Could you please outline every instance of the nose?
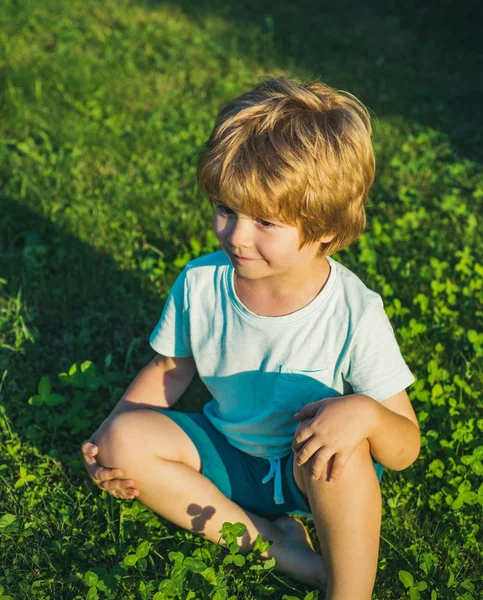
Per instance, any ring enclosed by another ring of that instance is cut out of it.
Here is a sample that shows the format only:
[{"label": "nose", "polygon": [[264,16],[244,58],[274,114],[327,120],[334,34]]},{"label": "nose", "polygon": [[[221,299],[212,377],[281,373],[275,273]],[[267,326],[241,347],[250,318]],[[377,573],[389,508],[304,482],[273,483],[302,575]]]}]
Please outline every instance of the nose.
[{"label": "nose", "polygon": [[227,226],[227,238],[232,248],[250,248],[253,244],[253,226],[250,218],[237,218],[231,219],[231,222]]}]

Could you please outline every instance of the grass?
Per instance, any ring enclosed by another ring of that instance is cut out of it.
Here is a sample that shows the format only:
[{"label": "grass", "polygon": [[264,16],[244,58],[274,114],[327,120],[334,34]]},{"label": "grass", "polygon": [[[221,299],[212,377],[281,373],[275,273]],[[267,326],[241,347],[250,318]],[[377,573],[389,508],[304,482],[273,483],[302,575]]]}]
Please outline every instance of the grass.
[{"label": "grass", "polygon": [[[403,353],[418,381],[408,390],[422,429],[422,451],[416,463],[404,472],[386,471],[382,479],[383,519],[379,566],[374,598],[478,599],[481,588],[482,429],[481,374],[481,236],[477,222],[483,191],[481,104],[481,56],[473,3],[408,3],[397,9],[376,1],[319,6],[316,2],[266,4],[251,2],[105,2],[5,0],[0,9],[0,159],[0,598],[204,598],[317,597],[309,589],[259,566],[253,556],[244,565],[234,547],[229,559],[218,547],[159,518],[140,504],[122,503],[99,492],[87,479],[77,448],[109,412],[133,377],[153,356],[147,341],[173,280],[188,259],[217,248],[210,231],[211,208],[195,186],[196,160],[221,104],[254,85],[261,74],[314,78],[356,94],[373,112],[378,175],[368,208],[369,228],[359,241],[336,257],[382,295]],[[209,394],[197,379],[177,405],[181,410],[200,410]]]}]

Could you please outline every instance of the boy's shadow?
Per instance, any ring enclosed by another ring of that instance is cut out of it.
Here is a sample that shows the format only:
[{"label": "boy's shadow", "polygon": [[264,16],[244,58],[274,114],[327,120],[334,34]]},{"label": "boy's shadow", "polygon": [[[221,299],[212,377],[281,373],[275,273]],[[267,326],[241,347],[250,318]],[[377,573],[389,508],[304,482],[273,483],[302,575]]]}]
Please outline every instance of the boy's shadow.
[{"label": "boy's shadow", "polygon": [[[2,235],[0,242],[0,274],[7,283],[2,286],[2,293],[12,310],[18,311],[14,329],[4,331],[0,353],[0,372],[4,374],[1,390],[7,417],[22,440],[34,445],[42,454],[54,450],[57,456],[79,452],[81,442],[94,431],[108,414],[139,370],[147,364],[155,354],[148,344],[149,335],[160,315],[165,299],[148,290],[135,273],[120,270],[113,258],[80,241],[60,226],[45,219],[27,208],[4,196],[0,200]],[[51,378],[53,392],[68,394],[71,401],[74,390],[66,391],[56,378],[59,373],[68,371],[72,364],[91,360],[101,375],[108,372],[113,376],[94,393],[86,394],[86,414],[94,415],[92,422],[74,435],[60,429],[47,432],[39,431],[38,425],[47,424],[69,406],[29,406],[28,399],[38,393],[36,387],[43,374]],[[196,377],[178,405],[181,409],[199,411],[210,395]],[[177,274],[176,270],[166,276],[166,289]],[[13,374],[23,373],[22,381],[12,381]],[[110,367],[105,367],[107,355],[111,355]],[[79,469],[78,475],[85,479],[88,474]]]}]

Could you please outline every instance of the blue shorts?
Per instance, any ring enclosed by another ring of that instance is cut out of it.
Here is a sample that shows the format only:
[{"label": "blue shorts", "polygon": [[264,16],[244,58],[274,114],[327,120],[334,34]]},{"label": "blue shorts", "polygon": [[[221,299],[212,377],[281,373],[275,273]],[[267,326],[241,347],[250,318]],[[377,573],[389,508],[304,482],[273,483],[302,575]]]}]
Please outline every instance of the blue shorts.
[{"label": "blue shorts", "polygon": [[[230,444],[225,436],[214,427],[203,413],[186,413],[169,409],[157,409],[171,419],[188,435],[195,445],[201,458],[201,474],[213,482],[222,493],[244,509],[270,520],[289,514],[294,514],[312,518],[308,500],[298,488],[293,475],[294,452],[281,459],[282,486],[284,499],[284,504],[274,504],[274,479],[264,484],[261,482],[270,470],[270,460],[253,456],[243,452]],[[373,463],[379,482],[385,468],[373,459]]]}]

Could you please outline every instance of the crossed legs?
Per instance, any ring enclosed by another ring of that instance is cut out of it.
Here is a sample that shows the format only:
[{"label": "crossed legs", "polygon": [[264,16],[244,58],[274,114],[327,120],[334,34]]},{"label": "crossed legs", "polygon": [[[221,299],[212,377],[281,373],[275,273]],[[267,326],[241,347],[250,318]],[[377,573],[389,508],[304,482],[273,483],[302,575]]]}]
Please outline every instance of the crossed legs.
[{"label": "crossed legs", "polygon": [[[100,431],[95,441],[99,447],[98,462],[106,467],[115,467],[123,470],[125,478],[134,480],[140,492],[139,501],[180,527],[193,531],[215,543],[225,545],[219,533],[224,522],[244,522],[248,532],[238,541],[243,553],[250,551],[258,534],[274,543],[263,556],[276,558],[280,570],[312,586],[321,588],[327,584],[326,600],[370,600],[377,567],[381,505],[379,485],[373,468],[368,446],[361,445],[355,449],[340,478],[334,485],[321,480],[310,480],[310,461],[300,468],[304,482],[303,489],[308,496],[324,560],[300,539],[300,532],[289,526],[287,518],[271,522],[242,508],[228,498],[208,479],[201,474],[201,460],[194,444],[184,431],[165,414],[149,410],[137,410],[120,414],[106,427]],[[296,480],[300,487],[300,474],[296,474]]]}]

